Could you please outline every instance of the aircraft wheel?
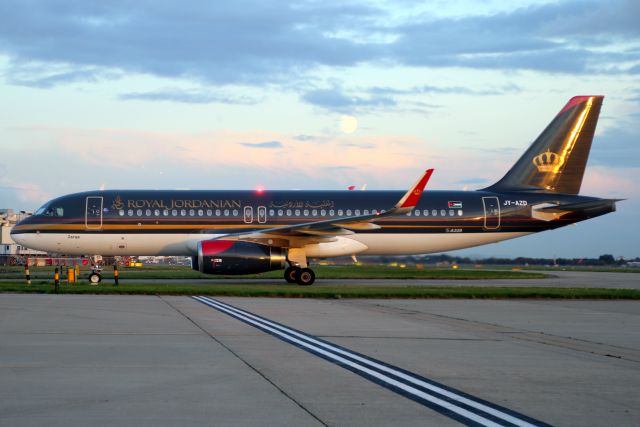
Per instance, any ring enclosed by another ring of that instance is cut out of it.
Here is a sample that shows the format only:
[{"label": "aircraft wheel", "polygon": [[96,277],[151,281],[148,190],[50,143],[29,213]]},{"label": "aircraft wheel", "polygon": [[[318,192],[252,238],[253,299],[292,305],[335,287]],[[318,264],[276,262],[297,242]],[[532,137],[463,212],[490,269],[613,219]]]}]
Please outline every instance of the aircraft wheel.
[{"label": "aircraft wheel", "polygon": [[93,272],[93,273],[90,274],[89,279],[90,284],[96,286],[94,285],[98,285],[101,281],[101,275],[98,273]]},{"label": "aircraft wheel", "polygon": [[312,269],[306,268],[301,268],[296,273],[296,284],[303,286],[308,286],[313,284],[315,280],[315,274]]},{"label": "aircraft wheel", "polygon": [[284,273],[284,277],[287,283],[296,283],[296,272],[301,268],[297,267],[289,266],[291,267],[286,268]]}]

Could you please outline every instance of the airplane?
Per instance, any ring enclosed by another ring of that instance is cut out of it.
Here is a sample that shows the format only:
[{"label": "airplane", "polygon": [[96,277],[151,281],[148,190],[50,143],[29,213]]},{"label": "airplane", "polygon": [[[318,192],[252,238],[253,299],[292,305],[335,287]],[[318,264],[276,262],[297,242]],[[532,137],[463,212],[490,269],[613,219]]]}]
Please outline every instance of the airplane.
[{"label": "airplane", "polygon": [[[191,256],[193,269],[208,274],[241,275],[283,269],[286,282],[309,286],[315,282],[315,275],[307,259],[343,256],[421,254],[448,251],[497,242],[564,226],[615,211],[618,200],[578,195],[604,96],[575,96],[569,101],[506,174],[493,185],[474,191],[424,191],[434,169],[427,169],[406,193],[394,191],[271,191],[261,188],[250,191],[167,190],[120,190],[90,191],[62,196],[46,203],[31,216],[18,223],[11,232],[12,238],[23,246],[44,251],[70,255],[93,254],[110,255]],[[96,271],[88,278],[95,283],[100,282],[100,275]]]}]

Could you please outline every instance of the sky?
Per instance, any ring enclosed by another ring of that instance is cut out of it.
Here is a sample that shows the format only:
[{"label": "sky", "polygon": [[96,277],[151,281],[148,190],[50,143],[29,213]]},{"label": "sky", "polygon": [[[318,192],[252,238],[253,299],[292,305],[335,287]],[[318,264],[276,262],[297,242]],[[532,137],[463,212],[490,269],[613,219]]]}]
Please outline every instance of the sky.
[{"label": "sky", "polygon": [[604,254],[628,257],[640,256],[638,216],[640,195],[640,5],[636,0],[484,1],[264,1],[51,1],[5,0],[0,3],[0,209],[33,210],[47,200],[63,194],[101,188],[255,189],[345,189],[351,185],[373,189],[407,189],[426,167],[436,168],[429,188],[473,191],[497,181],[573,95],[606,95],[581,192],[587,195],[623,199],[615,213],[553,231],[453,253],[471,256],[595,257]]}]

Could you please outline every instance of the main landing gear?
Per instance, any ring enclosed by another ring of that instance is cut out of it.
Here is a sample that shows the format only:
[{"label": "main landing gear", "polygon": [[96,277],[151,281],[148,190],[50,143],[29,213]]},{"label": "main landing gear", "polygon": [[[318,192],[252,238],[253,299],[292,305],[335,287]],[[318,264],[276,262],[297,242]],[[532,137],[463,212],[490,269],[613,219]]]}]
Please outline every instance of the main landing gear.
[{"label": "main landing gear", "polygon": [[313,284],[315,280],[315,273],[308,266],[306,255],[304,248],[289,248],[287,255],[287,260],[290,266],[285,270],[284,277],[288,283],[296,283],[302,286],[308,286]]},{"label": "main landing gear", "polygon": [[284,276],[285,280],[289,283],[296,283],[302,286],[308,286],[313,284],[315,280],[315,274],[312,269],[307,267],[303,268],[295,266],[289,266],[285,271]]}]

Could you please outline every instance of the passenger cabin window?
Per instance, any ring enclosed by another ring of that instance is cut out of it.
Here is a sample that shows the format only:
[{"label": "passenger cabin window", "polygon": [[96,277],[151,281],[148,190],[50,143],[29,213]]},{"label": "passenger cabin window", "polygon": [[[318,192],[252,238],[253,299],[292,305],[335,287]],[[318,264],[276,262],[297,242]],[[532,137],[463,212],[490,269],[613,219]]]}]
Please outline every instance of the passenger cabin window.
[{"label": "passenger cabin window", "polygon": [[432,216],[437,216],[437,210],[435,209],[434,208],[431,212]]},{"label": "passenger cabin window", "polygon": [[463,216],[463,211],[462,210],[458,210],[458,216]]}]

